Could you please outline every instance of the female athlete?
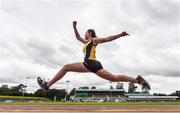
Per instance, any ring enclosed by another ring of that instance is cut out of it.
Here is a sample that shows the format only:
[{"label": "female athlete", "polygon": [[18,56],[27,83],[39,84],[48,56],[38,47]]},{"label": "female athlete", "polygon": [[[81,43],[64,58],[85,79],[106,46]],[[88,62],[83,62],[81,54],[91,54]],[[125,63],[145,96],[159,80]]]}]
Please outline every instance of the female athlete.
[{"label": "female athlete", "polygon": [[83,48],[84,56],[84,61],[82,62],[78,62],[64,65],[60,70],[51,80],[47,82],[39,77],[37,79],[38,84],[39,84],[43,91],[48,91],[51,86],[56,82],[62,78],[67,72],[79,72],[83,73],[92,72],[96,74],[98,76],[104,79],[114,82],[128,82],[137,83],[142,85],[142,88],[145,88],[150,90],[150,86],[148,82],[141,76],[140,75],[136,78],[131,77],[126,75],[120,75],[113,74],[105,69],[103,67],[100,62],[96,60],[96,54],[95,56],[96,50],[96,48],[98,44],[101,44],[115,40],[121,37],[124,37],[130,35],[126,32],[123,32],[119,34],[114,35],[103,38],[97,38],[96,35],[95,31],[92,29],[88,29],[84,36],[84,38],[81,37],[77,29],[77,22],[75,21],[73,21],[73,28],[75,33],[76,39],[84,44]]}]

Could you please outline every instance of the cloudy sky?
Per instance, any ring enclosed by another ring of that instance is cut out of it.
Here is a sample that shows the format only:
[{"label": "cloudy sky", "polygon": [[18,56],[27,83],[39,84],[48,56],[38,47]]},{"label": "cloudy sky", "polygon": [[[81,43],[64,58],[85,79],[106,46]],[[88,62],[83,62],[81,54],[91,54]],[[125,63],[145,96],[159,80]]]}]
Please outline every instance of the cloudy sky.
[{"label": "cloudy sky", "polygon": [[[159,92],[164,93],[171,93],[180,89],[180,4],[179,0],[91,0],[93,1],[87,0],[0,0],[0,81],[0,85],[7,84],[10,86],[17,85],[21,83],[26,83],[26,76],[31,78],[27,81],[28,87],[28,92],[34,92],[39,88],[36,82],[36,77],[41,76],[47,80],[53,77],[63,65],[75,62],[83,61],[82,44],[75,39],[75,37],[72,26],[72,21],[77,20],[78,24],[77,26],[81,35],[84,36],[84,34],[88,28],[92,28],[96,30],[98,37],[104,37],[127,31],[131,36],[121,38],[112,42],[103,44],[97,47],[97,59],[102,63],[104,68],[115,74],[126,74],[135,77],[139,74],[148,80],[151,85],[152,89],[149,93],[155,93]],[[99,88],[109,88],[109,82],[98,77],[92,73],[68,73],[64,78],[56,83],[52,88],[57,88],[59,89],[66,88],[66,81],[70,80],[69,90],[74,87],[85,86],[96,86]],[[126,90],[128,83],[124,83]],[[114,87],[117,83],[113,83]],[[140,92],[140,85],[138,89]]]}]

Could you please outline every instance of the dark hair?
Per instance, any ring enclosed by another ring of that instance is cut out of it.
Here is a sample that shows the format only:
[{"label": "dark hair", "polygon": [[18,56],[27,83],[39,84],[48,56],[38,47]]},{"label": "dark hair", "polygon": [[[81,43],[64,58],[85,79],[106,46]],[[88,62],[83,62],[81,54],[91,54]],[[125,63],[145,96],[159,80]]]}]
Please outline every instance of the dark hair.
[{"label": "dark hair", "polygon": [[90,33],[91,33],[92,37],[95,38],[97,37],[94,29],[88,29],[87,32]]}]

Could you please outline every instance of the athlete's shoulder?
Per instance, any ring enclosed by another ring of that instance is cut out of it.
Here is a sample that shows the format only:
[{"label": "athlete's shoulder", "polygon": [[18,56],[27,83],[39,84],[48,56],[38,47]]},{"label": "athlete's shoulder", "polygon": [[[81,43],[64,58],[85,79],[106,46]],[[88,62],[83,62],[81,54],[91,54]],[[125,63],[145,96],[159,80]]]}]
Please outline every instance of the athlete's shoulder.
[{"label": "athlete's shoulder", "polygon": [[94,46],[97,46],[99,44],[95,43],[95,38],[94,38],[91,40]]}]

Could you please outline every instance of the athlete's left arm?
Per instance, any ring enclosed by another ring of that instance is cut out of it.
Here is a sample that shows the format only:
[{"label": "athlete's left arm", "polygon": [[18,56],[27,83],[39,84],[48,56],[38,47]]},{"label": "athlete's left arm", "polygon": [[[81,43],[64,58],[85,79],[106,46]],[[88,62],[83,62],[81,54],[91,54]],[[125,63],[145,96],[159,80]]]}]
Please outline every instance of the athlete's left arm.
[{"label": "athlete's left arm", "polygon": [[121,37],[122,37],[130,35],[126,32],[122,32],[122,33],[115,35],[109,36],[105,38],[94,38],[93,41],[94,44],[99,44],[112,41]]}]

